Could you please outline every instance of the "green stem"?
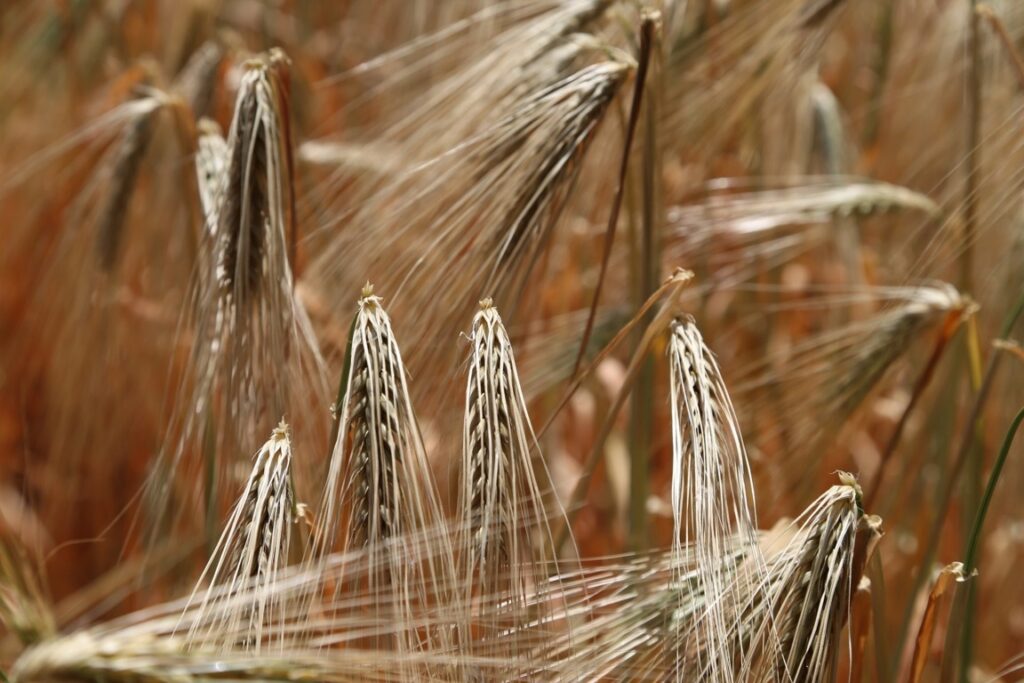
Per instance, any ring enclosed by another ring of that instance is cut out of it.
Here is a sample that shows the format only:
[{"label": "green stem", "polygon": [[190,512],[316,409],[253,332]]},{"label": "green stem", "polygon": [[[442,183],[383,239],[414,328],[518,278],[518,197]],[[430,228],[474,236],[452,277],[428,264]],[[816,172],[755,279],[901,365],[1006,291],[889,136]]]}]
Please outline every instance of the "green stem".
[{"label": "green stem", "polygon": [[579,372],[591,335],[602,288],[612,249],[625,188],[631,148],[637,125],[651,53],[651,43],[655,29],[655,23],[653,17],[645,16],[641,24],[639,51],[632,102],[626,130],[623,152],[619,169],[617,189],[613,197],[604,239],[601,265],[587,320],[572,374],[574,378]]},{"label": "green stem", "polygon": [[[995,378],[1002,356],[997,348],[990,355],[969,416],[965,433],[955,457],[948,470],[948,475],[933,508],[938,511],[929,531],[922,560],[917,564],[919,568],[903,619],[899,637],[898,655],[902,655],[902,650],[907,641],[914,601],[923,588],[929,577],[929,568],[933,562],[948,507],[960,473],[974,443],[983,410]],[[1014,327],[1024,312],[1024,289],[1022,289],[1014,307],[1004,321],[999,336],[1004,339],[1009,337]]]},{"label": "green stem", "polygon": [[[630,440],[631,444],[630,471],[629,527],[631,550],[642,551],[648,547],[647,501],[649,496],[651,438],[655,400],[655,365],[652,357],[648,356],[641,366],[631,404]],[[658,287],[660,270],[658,240],[660,219],[657,205],[660,162],[658,151],[656,94],[660,90],[656,89],[647,99],[645,110],[642,167],[640,248],[637,257],[637,283],[636,302],[639,307]],[[646,51],[658,54],[658,49],[647,45]],[[645,323],[650,324],[653,315],[649,312]],[[657,38],[652,35],[645,38],[649,42]]]},{"label": "green stem", "polygon": [[332,427],[328,447],[329,450],[328,457],[335,446],[340,428],[341,414],[351,368],[352,345],[355,327],[359,315],[355,315],[350,325],[344,358],[343,369],[338,386],[335,402],[332,411]]},{"label": "green stem", "polygon": [[[981,533],[994,492],[1020,424],[1024,419],[1024,407],[1016,415],[1006,435],[981,499],[968,540],[965,555],[965,575],[970,576],[976,565]],[[959,668],[959,680],[963,683],[967,683],[973,645],[974,609],[976,582],[971,580],[967,588],[967,603],[961,636]]]}]

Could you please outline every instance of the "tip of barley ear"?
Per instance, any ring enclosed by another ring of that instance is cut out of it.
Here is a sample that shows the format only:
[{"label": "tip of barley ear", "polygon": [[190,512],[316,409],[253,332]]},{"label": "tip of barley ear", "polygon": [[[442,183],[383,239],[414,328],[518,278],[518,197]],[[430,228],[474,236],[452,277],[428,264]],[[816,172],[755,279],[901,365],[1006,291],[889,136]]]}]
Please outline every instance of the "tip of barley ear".
[{"label": "tip of barley ear", "polygon": [[374,287],[368,280],[364,285],[361,292],[361,299],[365,300],[374,297]]},{"label": "tip of barley ear", "polygon": [[856,482],[858,478],[848,472],[840,471],[836,473],[839,477],[839,482],[845,486],[849,486],[857,492],[857,496],[861,496],[860,484]]},{"label": "tip of barley ear", "polygon": [[486,297],[479,301],[480,310],[487,310],[493,308],[493,299],[490,297]]},{"label": "tip of barley ear", "polygon": [[669,278],[667,278],[667,282],[677,282],[681,283],[686,282],[694,278],[694,272],[681,267],[677,267]]},{"label": "tip of barley ear", "polygon": [[273,431],[272,438],[276,441],[283,440],[289,438],[290,428],[284,418],[282,417],[277,427]]},{"label": "tip of barley ear", "polygon": [[209,135],[213,134],[218,135],[222,135],[222,130],[220,126],[216,121],[206,117],[202,117],[197,123],[197,129],[200,134],[205,135]]},{"label": "tip of barley ear", "polygon": [[878,515],[874,514],[867,514],[862,517],[861,522],[862,526],[870,531],[879,536],[882,534],[883,519]]},{"label": "tip of barley ear", "polygon": [[273,47],[268,51],[269,61],[272,65],[282,64],[287,65],[291,65],[291,60],[281,47]]}]

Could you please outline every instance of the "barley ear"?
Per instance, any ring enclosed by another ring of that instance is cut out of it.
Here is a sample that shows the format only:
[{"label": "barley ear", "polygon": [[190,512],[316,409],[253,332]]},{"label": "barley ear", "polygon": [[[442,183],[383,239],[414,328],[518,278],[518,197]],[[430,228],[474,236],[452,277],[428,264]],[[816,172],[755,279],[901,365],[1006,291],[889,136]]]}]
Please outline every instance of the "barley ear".
[{"label": "barley ear", "polygon": [[[682,566],[683,551],[695,553],[698,559],[697,590],[707,596],[728,596],[727,586],[736,568],[723,561],[736,538],[745,539],[752,552],[742,565],[744,572],[763,573],[763,566],[756,546],[752,480],[746,453],[730,398],[716,361],[692,319],[676,319],[670,324],[669,358],[673,448],[671,494],[674,528],[672,551],[676,566]],[[734,650],[737,642],[729,634],[736,628],[724,598],[713,598],[693,630],[697,648],[707,654],[702,677],[706,680],[733,681],[732,662],[739,656]],[[677,679],[684,674],[676,667]]]},{"label": "barley ear", "polygon": [[554,561],[556,553],[548,519],[557,512],[545,497],[551,490],[551,481],[538,451],[508,334],[490,299],[483,300],[473,320],[464,423],[462,465],[459,491],[460,537],[455,546],[462,552],[460,579],[465,583],[465,603],[472,606],[474,593],[483,597],[475,617],[477,626],[493,636],[523,618],[531,589],[547,575],[542,563]]},{"label": "barley ear", "polygon": [[347,551],[363,553],[366,565],[342,575],[340,581],[353,581],[366,591],[378,614],[391,614],[400,637],[394,646],[404,651],[418,649],[430,642],[444,641],[450,635],[434,629],[424,641],[410,629],[418,610],[431,601],[444,603],[453,584],[454,569],[451,546],[443,526],[443,516],[409,394],[405,368],[383,301],[369,284],[363,290],[351,331],[345,381],[338,410],[338,427],[317,522],[314,545],[317,556],[323,558],[340,542]]},{"label": "barley ear", "polygon": [[[200,591],[199,612],[187,636],[187,644],[192,647],[218,646],[227,649],[242,647],[259,653],[264,644],[264,625],[268,620],[279,618],[283,608],[273,597],[272,589],[280,571],[288,559],[295,506],[292,483],[292,456],[289,426],[282,420],[269,439],[256,453],[252,470],[240,496],[231,513],[199,582],[209,584],[203,592],[198,585],[189,602],[190,607]],[[245,633],[243,643],[236,642],[236,634]],[[241,593],[245,600],[234,599]]]}]

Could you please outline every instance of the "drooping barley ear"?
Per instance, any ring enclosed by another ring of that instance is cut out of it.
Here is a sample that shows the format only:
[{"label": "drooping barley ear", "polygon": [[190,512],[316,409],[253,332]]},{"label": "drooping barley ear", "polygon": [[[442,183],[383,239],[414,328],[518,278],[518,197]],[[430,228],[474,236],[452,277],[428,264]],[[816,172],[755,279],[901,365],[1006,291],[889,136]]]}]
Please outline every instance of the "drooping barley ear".
[{"label": "drooping barley ear", "polygon": [[895,361],[902,356],[923,331],[952,315],[959,317],[969,310],[973,310],[974,304],[952,286],[941,283],[909,289],[906,294],[906,300],[891,310],[880,316],[871,333],[856,354],[854,362],[832,387],[827,399],[830,404],[834,404],[841,420],[845,420],[859,405]]},{"label": "drooping barley ear", "polygon": [[175,80],[174,88],[190,106],[193,116],[197,119],[209,115],[215,89],[217,72],[224,58],[225,49],[215,41],[207,41],[196,49],[182,68]]},{"label": "drooping barley ear", "polygon": [[[752,483],[747,457],[734,410],[717,363],[692,319],[675,319],[670,326],[669,358],[673,448],[671,493],[674,527],[672,546],[675,567],[682,567],[683,552],[695,553],[698,559],[697,590],[707,596],[724,596],[734,568],[722,565],[737,537],[746,538],[751,550],[743,565],[744,571],[763,574],[763,565],[757,552]],[[729,606],[721,599],[712,599],[693,631],[697,647],[708,655],[700,673],[702,680],[733,681],[732,663],[736,657]],[[684,667],[676,666],[677,681],[686,676]]]},{"label": "drooping barley ear", "polygon": [[[191,607],[202,584],[207,583],[199,607],[199,614],[210,613],[211,619],[196,618],[187,636],[187,646],[202,648],[212,646],[231,650],[240,646],[259,653],[264,644],[264,623],[279,616],[273,612],[284,608],[273,599],[271,590],[280,570],[288,561],[295,506],[292,479],[292,456],[289,426],[282,420],[269,439],[256,454],[251,473],[189,602]],[[236,642],[238,632],[246,634],[243,643]],[[237,600],[238,593],[243,593],[246,599]]]},{"label": "drooping barley ear", "polygon": [[552,489],[547,470],[538,453],[508,334],[490,299],[484,299],[472,323],[472,349],[467,382],[459,508],[461,517],[457,547],[462,553],[460,580],[465,584],[465,605],[472,605],[474,593],[486,598],[475,619],[478,627],[492,638],[524,616],[530,590],[547,574],[539,563],[555,561],[556,552],[548,519],[556,512],[543,496]]},{"label": "drooping barley ear", "polygon": [[[459,147],[459,154],[444,153],[388,181],[370,194],[353,216],[350,236],[335,242],[317,258],[312,268],[316,279],[345,280],[338,268],[343,252],[368,239],[385,225],[395,226],[389,238],[373,249],[372,269],[386,268],[402,277],[398,290],[407,320],[427,338],[439,338],[471,315],[472,302],[438,311],[439,300],[431,295],[440,272],[452,273],[446,288],[455,291],[492,291],[509,304],[520,302],[531,272],[550,243],[554,229],[568,205],[601,126],[622,83],[628,79],[630,65],[610,60],[569,69],[529,88],[528,92],[487,114],[487,125],[472,131]],[[428,367],[454,363],[455,348],[436,344],[413,349],[414,358]]]},{"label": "drooping barley ear", "polygon": [[839,652],[844,649],[840,637],[848,617],[851,603],[868,559],[881,533],[881,520],[876,516],[865,514],[861,507],[861,489],[850,474],[840,473],[841,484],[832,487],[811,504],[801,517],[799,531],[781,552],[770,559],[767,578],[753,596],[747,624],[753,639],[746,661],[744,675],[802,683],[834,680]]},{"label": "drooping barley ear", "polygon": [[[338,416],[339,425],[315,532],[315,552],[321,557],[330,552],[340,539],[346,550],[366,550],[369,568],[362,572],[370,599],[378,610],[388,609],[395,619],[413,621],[415,609],[430,600],[446,600],[444,593],[452,588],[454,569],[450,544],[445,533],[428,534],[436,548],[408,542],[416,532],[440,529],[443,517],[409,395],[404,365],[388,316],[370,284],[365,286],[359,301],[346,361],[347,376]],[[422,645],[410,637],[396,646],[405,651]],[[395,629],[408,636],[408,628]]]},{"label": "drooping barley ear", "polygon": [[96,240],[96,250],[99,267],[108,273],[116,266],[123,236],[126,214],[137,180],[141,164],[153,134],[155,120],[159,112],[159,108],[138,113],[120,137],[110,172],[111,183],[100,210]]},{"label": "drooping barley ear", "polygon": [[571,192],[581,167],[580,161],[584,157],[604,115],[630,70],[627,65],[617,62],[607,62],[584,68],[564,81],[540,90],[497,126],[498,147],[488,151],[490,163],[505,167],[527,143],[527,139],[536,134],[532,128],[542,119],[536,113],[549,106],[562,117],[545,123],[555,125],[548,137],[540,138],[523,185],[505,211],[506,222],[494,237],[493,253],[497,254],[488,285],[494,287],[506,285],[521,286],[525,273],[501,273],[510,263],[525,263],[527,271],[547,237]]},{"label": "drooping barley ear", "polygon": [[781,484],[789,490],[808,485],[812,479],[802,474],[818,465],[823,449],[880,385],[891,368],[900,361],[922,336],[935,328],[947,335],[974,310],[973,302],[950,285],[937,283],[912,287],[877,288],[871,295],[883,297],[893,302],[877,314],[822,333],[796,345],[784,363],[785,374],[780,376],[775,369],[768,370],[758,382],[767,388],[778,382],[772,407],[779,417],[774,424],[786,446],[778,462]]}]

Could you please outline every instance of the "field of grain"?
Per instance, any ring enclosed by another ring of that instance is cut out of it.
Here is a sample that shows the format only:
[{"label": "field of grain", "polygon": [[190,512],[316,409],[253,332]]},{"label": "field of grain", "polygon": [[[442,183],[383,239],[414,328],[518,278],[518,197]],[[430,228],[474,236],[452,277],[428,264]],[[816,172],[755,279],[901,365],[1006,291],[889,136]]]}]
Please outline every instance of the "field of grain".
[{"label": "field of grain", "polygon": [[1024,173],[1024,4],[1007,0],[13,0],[0,5],[0,679],[13,682],[412,681],[988,682],[1024,680],[1024,586],[1013,567],[1024,560],[1024,450],[1014,441],[1024,414]]}]

